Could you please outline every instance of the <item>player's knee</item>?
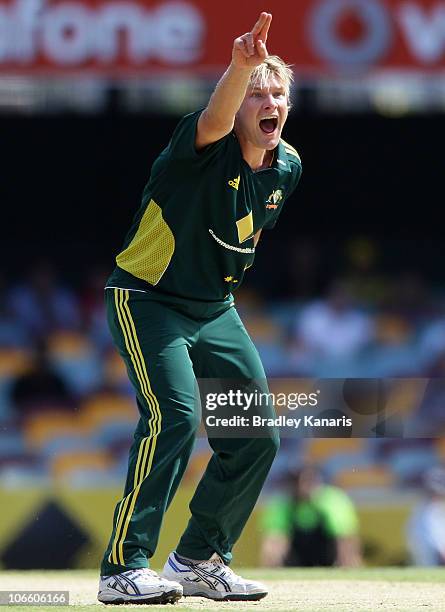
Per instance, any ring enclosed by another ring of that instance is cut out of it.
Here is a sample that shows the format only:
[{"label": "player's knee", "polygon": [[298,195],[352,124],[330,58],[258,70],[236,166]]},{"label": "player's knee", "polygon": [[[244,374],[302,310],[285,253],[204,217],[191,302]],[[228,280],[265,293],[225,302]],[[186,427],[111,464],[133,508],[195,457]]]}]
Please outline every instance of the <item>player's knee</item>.
[{"label": "player's knee", "polygon": [[188,412],[177,416],[176,428],[180,430],[180,432],[184,437],[188,437],[196,434],[200,424],[200,415],[193,412]]},{"label": "player's knee", "polygon": [[259,438],[257,443],[258,449],[263,457],[267,457],[273,459],[277,453],[279,449],[280,444],[280,440],[278,432],[274,430],[269,437],[265,438]]},{"label": "player's knee", "polygon": [[197,411],[195,411],[192,416],[191,420],[190,421],[190,429],[192,434],[196,434],[201,422],[201,414]]}]

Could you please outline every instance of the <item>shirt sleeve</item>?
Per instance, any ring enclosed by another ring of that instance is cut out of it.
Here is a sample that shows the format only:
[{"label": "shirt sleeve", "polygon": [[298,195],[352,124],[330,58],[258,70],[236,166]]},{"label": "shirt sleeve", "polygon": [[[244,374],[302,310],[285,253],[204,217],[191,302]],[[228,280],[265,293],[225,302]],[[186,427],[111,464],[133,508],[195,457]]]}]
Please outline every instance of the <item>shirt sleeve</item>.
[{"label": "shirt sleeve", "polygon": [[302,168],[301,164],[292,164],[292,173],[289,187],[285,196],[285,199],[281,206],[279,206],[274,214],[270,219],[266,225],[264,225],[264,229],[271,229],[275,226],[278,219],[284,206],[285,201],[290,197],[295,190],[298,184],[301,177],[302,172]]},{"label": "shirt sleeve", "polygon": [[181,119],[174,132],[168,146],[168,151],[170,159],[183,161],[188,160],[197,162],[207,160],[221,151],[227,143],[230,134],[198,151],[196,149],[195,144],[197,125],[198,121],[203,109],[185,116]]}]

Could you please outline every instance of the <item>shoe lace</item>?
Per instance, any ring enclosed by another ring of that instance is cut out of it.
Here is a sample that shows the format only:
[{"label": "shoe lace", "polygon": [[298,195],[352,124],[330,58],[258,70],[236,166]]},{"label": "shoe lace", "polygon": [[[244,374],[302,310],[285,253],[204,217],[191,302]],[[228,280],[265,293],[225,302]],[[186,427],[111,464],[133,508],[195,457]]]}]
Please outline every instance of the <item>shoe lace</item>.
[{"label": "shoe lace", "polygon": [[217,567],[220,569],[224,569],[226,575],[230,576],[230,578],[235,580],[240,579],[242,578],[234,572],[229,566],[225,564],[221,557],[217,556],[215,556],[204,563],[211,565],[209,566]]},{"label": "shoe lace", "polygon": [[159,579],[159,578],[158,574],[154,571],[148,568],[138,568],[140,569],[129,570],[131,571],[131,575],[130,576],[132,579],[137,578],[141,579],[143,581],[149,581],[150,578],[155,578]]}]

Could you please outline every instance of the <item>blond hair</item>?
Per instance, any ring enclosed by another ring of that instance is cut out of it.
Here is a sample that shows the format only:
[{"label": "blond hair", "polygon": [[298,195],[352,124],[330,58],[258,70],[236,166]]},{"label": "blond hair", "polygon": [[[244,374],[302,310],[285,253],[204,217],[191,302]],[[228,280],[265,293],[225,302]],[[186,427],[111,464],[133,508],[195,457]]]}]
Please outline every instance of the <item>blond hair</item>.
[{"label": "blond hair", "polygon": [[250,79],[250,87],[254,88],[255,87],[262,88],[266,87],[269,80],[272,76],[278,77],[283,83],[288,99],[290,98],[290,89],[294,79],[291,65],[286,64],[279,56],[273,55],[269,55],[264,61],[253,70]]}]

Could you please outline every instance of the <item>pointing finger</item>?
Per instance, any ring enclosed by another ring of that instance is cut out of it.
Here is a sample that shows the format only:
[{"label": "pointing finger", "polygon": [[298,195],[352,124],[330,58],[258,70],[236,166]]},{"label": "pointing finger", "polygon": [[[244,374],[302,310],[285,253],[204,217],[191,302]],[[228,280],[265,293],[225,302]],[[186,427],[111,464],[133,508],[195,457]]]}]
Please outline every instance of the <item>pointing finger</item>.
[{"label": "pointing finger", "polygon": [[267,40],[268,33],[271,23],[272,19],[272,15],[270,14],[266,14],[267,16],[263,24],[261,31],[259,35],[259,38],[264,41],[264,44]]},{"label": "pointing finger", "polygon": [[267,15],[268,15],[266,12],[262,12],[259,17],[257,21],[251,31],[252,36],[255,37],[262,29],[267,19]]}]

